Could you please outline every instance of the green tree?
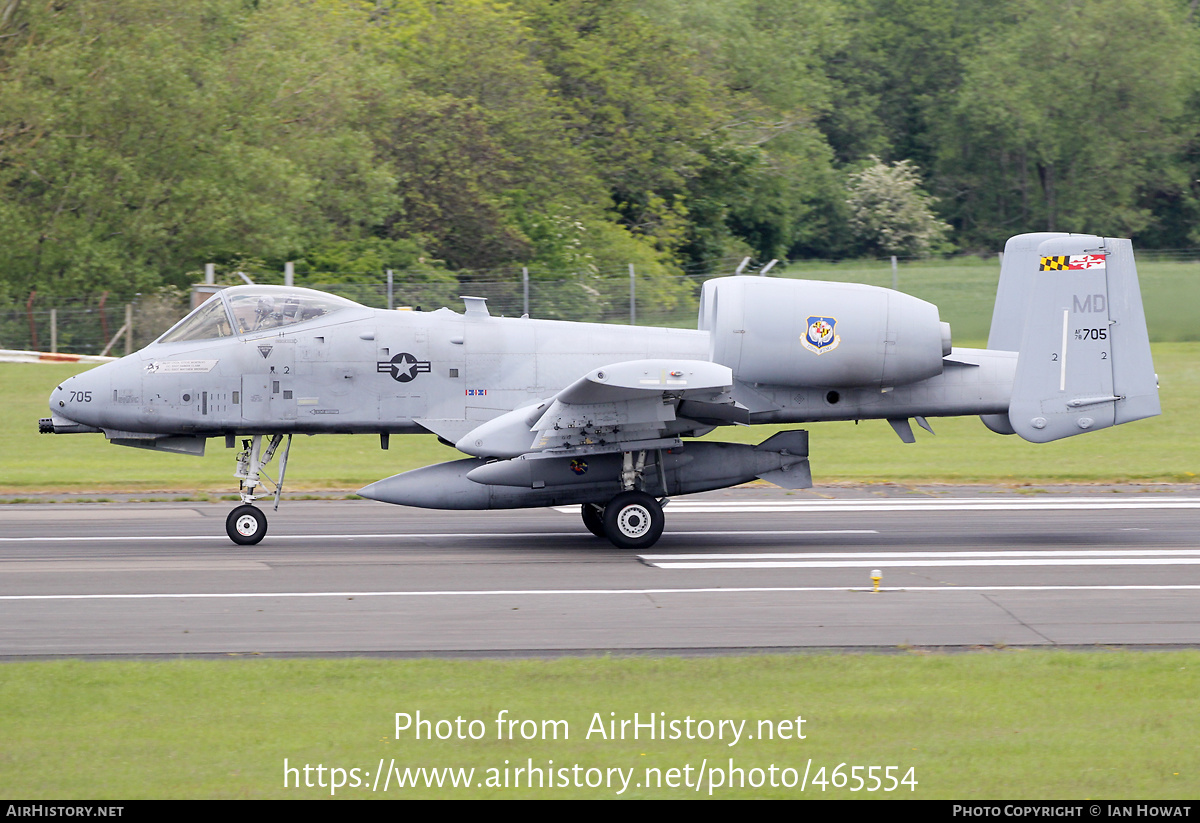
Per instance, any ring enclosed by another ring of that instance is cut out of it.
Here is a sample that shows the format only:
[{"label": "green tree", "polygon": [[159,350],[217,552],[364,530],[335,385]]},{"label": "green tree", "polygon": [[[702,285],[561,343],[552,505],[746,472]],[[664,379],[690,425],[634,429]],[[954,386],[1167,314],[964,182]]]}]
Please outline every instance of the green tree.
[{"label": "green tree", "polygon": [[392,197],[390,174],[373,162],[373,145],[361,127],[363,114],[378,96],[375,69],[356,58],[360,28],[341,2],[256,4],[242,0],[216,0],[202,4],[164,4],[148,0],[114,0],[102,4],[64,0],[58,3],[19,5],[8,21],[0,64],[0,240],[7,253],[6,277],[19,287],[59,293],[146,290],[163,281],[180,282],[200,261],[245,255],[282,257],[332,234],[357,231],[380,220]]},{"label": "green tree", "polygon": [[939,166],[945,188],[954,194],[955,220],[970,239],[994,243],[1015,231],[1039,229],[1082,231],[1128,235],[1147,230],[1154,219],[1145,198],[1180,181],[1170,172],[1184,137],[1195,129],[1185,107],[1195,83],[1197,63],[1196,29],[1185,20],[1182,6],[1169,0],[1027,0],[1018,5],[1014,20],[991,38],[967,64],[967,72],[952,120],[948,121]]},{"label": "green tree", "polygon": [[872,156],[869,165],[849,177],[847,204],[851,228],[868,252],[896,255],[923,257],[940,248],[950,227],[936,218],[931,209],[934,202],[920,187],[920,177],[914,165],[906,160],[889,165]]},{"label": "green tree", "polygon": [[734,2],[680,2],[676,0],[653,0],[642,5],[648,15],[684,40],[690,49],[690,70],[713,86],[715,121],[701,148],[703,163],[688,183],[687,202],[690,227],[684,251],[696,264],[713,265],[730,255],[768,257],[829,255],[845,245],[843,194],[830,147],[818,124],[831,113],[835,88],[828,75],[828,62],[848,46],[850,35],[840,3],[833,0],[738,0]]},{"label": "green tree", "polygon": [[906,158],[927,169],[933,168],[942,124],[952,110],[967,62],[976,53],[980,40],[1009,21],[1012,0],[840,0],[849,34],[823,64],[829,77],[831,102],[820,123],[840,163],[854,165],[873,153],[887,159]]},{"label": "green tree", "polygon": [[374,5],[379,59],[391,62],[403,78],[396,91],[396,106],[378,142],[381,158],[395,171],[399,204],[385,225],[389,236],[420,236],[437,255],[456,268],[491,268],[531,259],[539,253],[537,241],[522,230],[522,214],[560,212],[564,202],[571,213],[604,212],[605,193],[587,156],[568,138],[567,113],[553,94],[555,80],[532,54],[536,37],[521,13],[487,0],[454,0],[433,4],[418,0],[389,0]]},{"label": "green tree", "polygon": [[682,239],[677,229],[686,214],[687,184],[706,166],[705,150],[721,98],[710,82],[690,70],[692,56],[680,41],[639,13],[633,0],[602,2],[595,0],[518,0],[538,38],[532,52],[554,78],[554,90],[563,107],[569,141],[588,155],[624,226],[635,233],[655,239],[668,252]]}]

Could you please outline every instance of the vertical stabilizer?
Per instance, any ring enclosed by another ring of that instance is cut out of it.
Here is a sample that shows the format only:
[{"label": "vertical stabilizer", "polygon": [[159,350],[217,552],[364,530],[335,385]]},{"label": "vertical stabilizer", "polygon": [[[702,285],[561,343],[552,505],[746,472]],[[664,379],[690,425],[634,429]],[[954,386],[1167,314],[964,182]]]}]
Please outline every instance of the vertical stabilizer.
[{"label": "vertical stabilizer", "polygon": [[1005,245],[1001,271],[989,334],[987,349],[994,350],[1018,351],[1028,310],[1028,299],[1037,282],[1039,257],[1037,248],[1046,240],[1070,236],[1066,233],[1041,232],[1018,235],[1010,238]]},{"label": "vertical stabilizer", "polygon": [[[1021,276],[1027,305],[1020,331],[1019,356],[1008,417],[1014,431],[1031,442],[1044,442],[1159,414],[1160,406],[1131,243],[1128,239],[1103,238],[1090,235],[1048,235],[1039,243],[1033,256],[1024,245],[1021,250]],[[997,349],[1011,346],[1011,329],[1000,329]],[[998,295],[996,313],[1000,316],[1002,295]],[[989,348],[998,332],[994,322]],[[1018,295],[1006,296],[1014,302]],[[1005,269],[1010,263],[1006,252]]]}]

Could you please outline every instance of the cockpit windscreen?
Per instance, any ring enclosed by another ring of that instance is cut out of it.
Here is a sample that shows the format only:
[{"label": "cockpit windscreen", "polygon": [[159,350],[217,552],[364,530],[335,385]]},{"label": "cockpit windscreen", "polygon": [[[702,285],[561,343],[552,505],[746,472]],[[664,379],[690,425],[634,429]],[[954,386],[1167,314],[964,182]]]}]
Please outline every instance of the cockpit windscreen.
[{"label": "cockpit windscreen", "polygon": [[290,291],[285,288],[269,292],[243,291],[227,294],[229,306],[235,321],[237,333],[242,334],[284,327],[319,318],[338,310],[358,305],[351,301],[316,291]]},{"label": "cockpit windscreen", "polygon": [[342,309],[360,306],[353,301],[318,291],[272,286],[248,286],[227,289],[209,300],[182,320],[160,338],[157,343],[207,340],[280,328],[320,318]]}]

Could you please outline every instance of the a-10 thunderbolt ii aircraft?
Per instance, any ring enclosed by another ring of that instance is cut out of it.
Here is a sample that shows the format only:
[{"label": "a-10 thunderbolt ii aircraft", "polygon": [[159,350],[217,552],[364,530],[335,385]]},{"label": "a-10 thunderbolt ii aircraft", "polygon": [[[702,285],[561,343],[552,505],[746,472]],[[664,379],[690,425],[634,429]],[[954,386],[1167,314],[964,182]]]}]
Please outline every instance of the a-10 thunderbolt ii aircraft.
[{"label": "a-10 thunderbolt ii aircraft", "polygon": [[[236,465],[243,502],[227,516],[227,533],[236,544],[257,544],[268,529],[255,492],[270,480],[277,508],[293,434],[378,433],[385,449],[392,434],[430,432],[470,456],[381,479],[358,493],[388,503],[443,509],[490,509],[580,505],[585,527],[621,547],[640,549],[654,544],[664,528],[663,505],[670,496],[722,488],[761,478],[789,489],[811,487],[806,430],[782,431],[754,445],[690,440],[723,425],[808,423],[827,420],[886,419],[904,442],[913,442],[910,418],[927,429],[929,416],[979,415],[990,430],[1041,443],[1159,414],[1159,399],[1130,240],[1039,232],[1014,237],[1007,243],[987,349],[956,348],[934,305],[897,291],[862,285],[744,276],[714,278],[703,285],[697,330],[618,326],[490,316],[483,299],[465,297],[465,311],[402,312],[377,310],[325,293],[292,287],[238,286],[217,293],[145,349],[66,380],[52,392],[41,432],[102,432],[114,444],[202,455],[207,438],[223,437],[228,448],[244,437]],[[281,446],[277,483],[263,471]]]}]

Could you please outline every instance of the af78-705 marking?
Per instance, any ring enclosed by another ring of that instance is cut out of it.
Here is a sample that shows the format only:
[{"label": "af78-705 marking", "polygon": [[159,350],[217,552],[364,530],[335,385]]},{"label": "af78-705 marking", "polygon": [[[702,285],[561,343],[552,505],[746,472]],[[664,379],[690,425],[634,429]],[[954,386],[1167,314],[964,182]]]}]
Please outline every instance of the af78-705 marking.
[{"label": "af78-705 marking", "polygon": [[[721,426],[886,418],[903,441],[914,442],[910,419],[929,430],[928,417],[978,414],[992,431],[1041,443],[1159,414],[1160,406],[1131,244],[1127,239],[1040,232],[1010,238],[1006,250],[987,349],[955,348],[935,306],[906,294],[870,286],[773,278],[723,277],[704,283],[697,330],[631,327],[490,316],[482,299],[465,297],[465,311],[387,312],[321,292],[291,287],[240,286],[218,293],[144,350],[71,378],[53,391],[42,433],[101,432],[114,444],[202,455],[208,437],[244,443],[236,464],[243,502],[227,518],[227,533],[236,543],[255,544],[266,534],[266,518],[254,504],[264,480],[272,483],[277,508],[293,434],[378,433],[385,449],[392,434],[430,432],[469,456],[385,478],[359,492],[382,502],[441,509],[490,509],[580,505],[585,527],[621,547],[644,549],[655,543],[664,529],[663,503],[671,496],[721,488],[760,478],[790,489],[811,487],[807,430],[781,431],[756,446],[692,440]],[[278,482],[263,470],[279,452]]]}]

